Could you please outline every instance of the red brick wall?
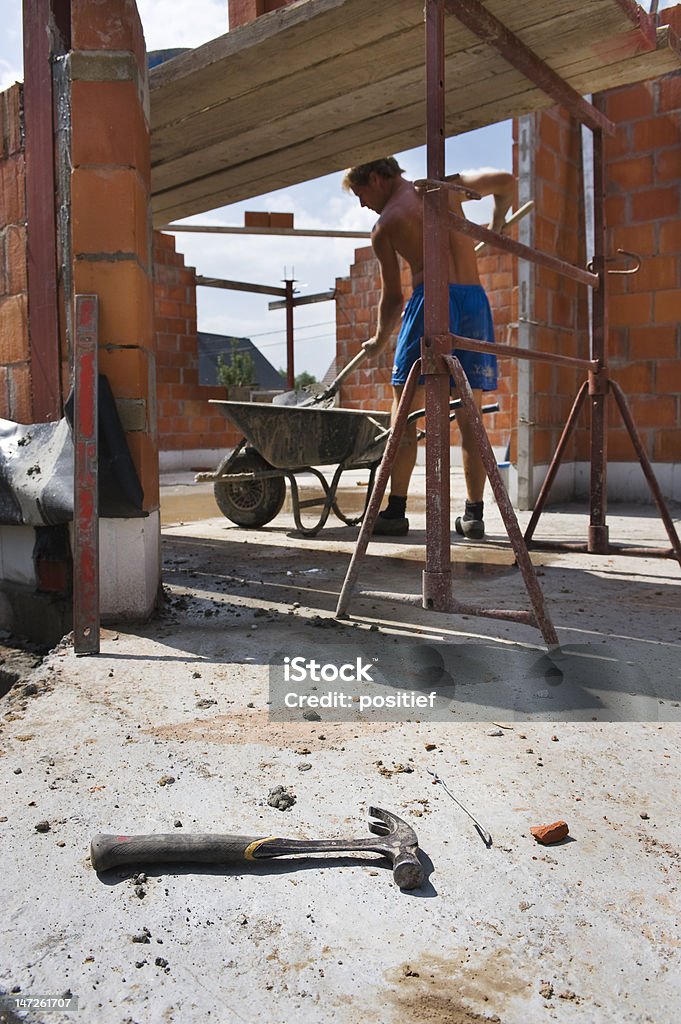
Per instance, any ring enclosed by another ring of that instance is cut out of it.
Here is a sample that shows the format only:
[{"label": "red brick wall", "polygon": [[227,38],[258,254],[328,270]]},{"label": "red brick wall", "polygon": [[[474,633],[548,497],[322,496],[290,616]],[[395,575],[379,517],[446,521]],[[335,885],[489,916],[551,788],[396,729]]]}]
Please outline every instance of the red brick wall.
[{"label": "red brick wall", "polygon": [[32,423],[30,353],[28,330],[27,296],[25,161],[21,129],[22,87],[18,83],[0,95],[0,393],[0,417],[21,423]]},{"label": "red brick wall", "polygon": [[[606,94],[605,113],[617,124],[617,135],[606,140],[608,197],[606,207],[608,227],[608,251],[613,255],[618,247],[638,254],[642,259],[639,273],[629,276],[609,275],[610,372],[627,394],[631,410],[648,454],[656,461],[671,462],[681,459],[681,216],[681,72],[653,81],[613,90]],[[632,460],[633,448],[619,417],[613,410],[610,417],[609,458]],[[631,265],[625,258],[622,267]]]},{"label": "red brick wall", "polygon": [[179,451],[233,446],[240,437],[219,411],[209,404],[209,399],[225,399],[224,388],[199,386],[195,270],[185,266],[183,255],[176,252],[174,236],[154,231],[154,312],[159,445],[160,451]]},{"label": "red brick wall", "polygon": [[[552,108],[534,115],[535,126],[534,179],[531,190],[534,201],[534,246],[573,265],[583,267],[586,261],[583,222],[583,182],[581,164],[581,133],[579,125],[559,108]],[[535,265],[534,321],[542,325],[530,329],[530,346],[536,350],[588,358],[588,300],[585,287],[542,266]],[[536,466],[548,463],[556,447],[583,376],[576,370],[539,361],[530,363],[533,462]],[[588,445],[584,424],[573,435],[564,460],[588,458]]]}]

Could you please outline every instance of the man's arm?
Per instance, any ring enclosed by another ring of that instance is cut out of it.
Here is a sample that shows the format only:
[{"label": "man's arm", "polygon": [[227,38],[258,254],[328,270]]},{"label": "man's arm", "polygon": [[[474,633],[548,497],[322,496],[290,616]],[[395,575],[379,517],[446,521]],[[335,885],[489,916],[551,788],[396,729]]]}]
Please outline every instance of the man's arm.
[{"label": "man's arm", "polygon": [[493,171],[480,171],[462,172],[459,177],[462,184],[484,196],[492,195],[494,199],[494,208],[492,221],[489,226],[493,230],[500,232],[505,222],[506,214],[512,205],[515,188],[515,180],[512,174],[502,171]]},{"label": "man's arm", "polygon": [[376,355],[382,351],[388,343],[393,332],[399,322],[403,307],[403,298],[400,269],[397,255],[384,229],[379,223],[374,229],[372,236],[372,245],[380,266],[381,280],[381,296],[379,301],[377,327],[374,336],[362,344],[369,355]]}]

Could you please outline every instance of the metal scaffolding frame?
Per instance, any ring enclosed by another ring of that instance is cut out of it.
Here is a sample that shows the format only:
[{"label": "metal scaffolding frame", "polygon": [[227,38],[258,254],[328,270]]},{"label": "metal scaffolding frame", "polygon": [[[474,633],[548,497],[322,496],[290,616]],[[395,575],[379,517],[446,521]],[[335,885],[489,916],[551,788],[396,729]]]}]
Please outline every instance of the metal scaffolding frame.
[{"label": "metal scaffolding frame", "polygon": [[[611,393],[628,431],[671,542],[671,550],[644,549],[645,554],[676,558],[681,564],[681,544],[620,386],[609,379],[607,364],[608,313],[604,167],[604,133],[614,134],[614,126],[597,106],[581,97],[476,0],[426,0],[425,19],[427,178],[417,183],[424,191],[424,333],[420,356],[406,383],[354,553],[340,594],[336,615],[345,616],[389,478],[419,374],[425,375],[425,401],[429,426],[426,444],[426,558],[421,595],[382,595],[390,600],[403,601],[437,611],[511,620],[536,626],[548,647],[559,645],[527,547],[581,550],[603,555],[615,551],[641,555],[641,549],[610,546],[607,522],[607,402]],[[460,187],[446,180],[444,161],[445,88],[444,14],[454,15],[592,132],[594,143],[594,258],[589,269],[578,268],[455,215],[448,210],[447,189]],[[587,360],[454,336],[449,331],[447,237],[452,220],[456,230],[525,259],[546,266],[592,289],[590,356]],[[550,466],[525,537],[521,533],[469,385],[459,360],[449,354],[454,347],[578,367],[587,373]],[[478,447],[532,605],[532,611],[500,610],[459,604],[452,592],[450,538],[450,462],[448,404],[450,374],[454,379],[472,424]],[[590,442],[590,517],[587,545],[545,544],[533,540],[534,530],[587,392],[591,407]],[[654,21],[628,0],[616,0],[636,21],[639,32],[647,39],[654,30]]]}]

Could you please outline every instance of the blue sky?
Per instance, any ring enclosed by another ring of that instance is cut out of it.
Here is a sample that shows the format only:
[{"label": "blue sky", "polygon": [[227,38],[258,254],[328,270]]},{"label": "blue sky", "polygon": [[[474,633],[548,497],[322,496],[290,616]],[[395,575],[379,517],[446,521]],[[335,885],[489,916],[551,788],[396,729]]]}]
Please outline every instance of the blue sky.
[{"label": "blue sky", "polygon": [[[283,276],[294,276],[300,295],[321,292],[334,286],[336,278],[347,274],[356,246],[365,244],[358,240],[191,234],[177,234],[177,249],[185,255],[186,263],[203,275],[280,286]],[[188,219],[188,223],[242,225],[244,210],[294,212],[296,228],[370,230],[376,215],[361,209],[355,199],[341,190],[341,172]],[[205,331],[251,337],[276,368],[285,364],[285,312],[268,310],[268,297],[198,288],[199,328]],[[195,47],[227,31],[227,0],[137,0],[148,50],[176,47]],[[334,304],[329,302],[300,307],[295,313],[296,372],[306,370],[319,377],[324,374],[335,353]],[[511,169],[511,122],[505,122],[447,140],[446,163],[448,172],[485,166]],[[0,91],[22,77],[21,0],[2,0],[3,30],[0,34]],[[409,178],[425,176],[425,152],[420,148],[396,155]],[[467,204],[467,215],[481,223],[490,219],[489,201]],[[673,5],[673,0],[661,0],[660,8]]]}]

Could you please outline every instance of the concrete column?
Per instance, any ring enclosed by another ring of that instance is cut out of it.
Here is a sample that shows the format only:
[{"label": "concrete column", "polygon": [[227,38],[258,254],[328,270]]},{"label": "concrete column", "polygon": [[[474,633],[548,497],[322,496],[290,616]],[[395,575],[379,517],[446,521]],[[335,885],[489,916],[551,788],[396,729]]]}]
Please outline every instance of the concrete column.
[{"label": "concrete column", "polygon": [[102,617],[144,618],[153,611],[160,581],[159,491],[150,202],[150,136],[146,52],[140,20],[134,0],[110,0],[105,4],[93,4],[87,0],[72,0],[70,72],[71,82],[71,154],[70,199],[73,293],[95,293],[99,298],[100,320],[99,370],[109,378],[134,464],[143,488],[146,519],[103,519],[100,532],[102,569]]}]

